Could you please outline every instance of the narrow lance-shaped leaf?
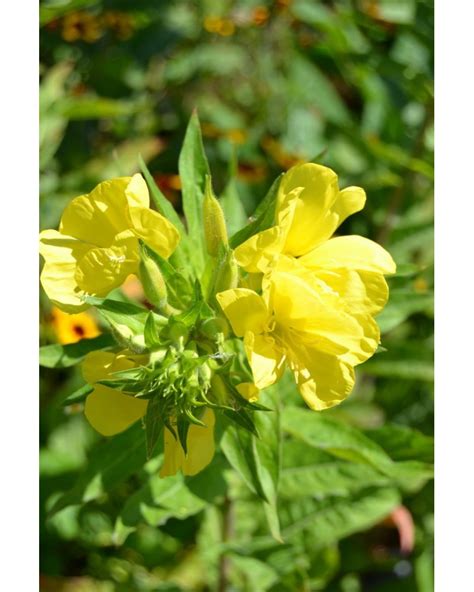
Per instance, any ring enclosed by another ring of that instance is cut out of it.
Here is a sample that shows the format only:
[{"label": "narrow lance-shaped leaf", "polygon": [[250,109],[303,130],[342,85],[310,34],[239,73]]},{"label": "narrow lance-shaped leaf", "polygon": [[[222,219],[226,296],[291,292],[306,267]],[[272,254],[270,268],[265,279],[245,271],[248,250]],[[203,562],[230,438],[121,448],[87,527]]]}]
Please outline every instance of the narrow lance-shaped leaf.
[{"label": "narrow lance-shaped leaf", "polygon": [[82,361],[88,352],[109,348],[115,345],[115,340],[111,334],[103,334],[94,338],[84,339],[76,343],[63,345],[59,344],[46,345],[40,348],[39,360],[41,366],[49,368],[64,368],[73,366]]},{"label": "narrow lance-shaped leaf", "polygon": [[190,251],[189,238],[183,223],[169,200],[165,197],[156,184],[148,168],[140,154],[138,161],[140,168],[149,188],[150,194],[157,211],[167,218],[177,229],[180,235],[180,241],[177,248],[170,258],[170,260],[183,274],[188,268],[186,261]]},{"label": "narrow lance-shaped leaf", "polygon": [[277,194],[282,175],[280,175],[272,184],[267,194],[255,211],[252,217],[253,221],[231,237],[229,242],[231,247],[235,248],[252,236],[259,232],[267,229],[273,224],[274,220]]},{"label": "narrow lance-shaped leaf", "polygon": [[211,175],[203,144],[199,120],[195,110],[189,122],[179,159],[179,170],[182,187],[183,210],[185,214],[190,240],[193,246],[191,254],[198,278],[204,267],[205,243],[203,229],[203,203],[206,175]]},{"label": "narrow lance-shaped leaf", "polygon": [[276,540],[282,543],[278,513],[278,491],[281,461],[281,434],[279,402],[275,393],[268,392],[261,394],[262,401],[273,407],[273,411],[266,413],[260,412],[253,414],[260,438],[253,437],[253,451],[256,458],[256,466],[262,488],[268,501],[264,503],[264,508],[271,533]]}]

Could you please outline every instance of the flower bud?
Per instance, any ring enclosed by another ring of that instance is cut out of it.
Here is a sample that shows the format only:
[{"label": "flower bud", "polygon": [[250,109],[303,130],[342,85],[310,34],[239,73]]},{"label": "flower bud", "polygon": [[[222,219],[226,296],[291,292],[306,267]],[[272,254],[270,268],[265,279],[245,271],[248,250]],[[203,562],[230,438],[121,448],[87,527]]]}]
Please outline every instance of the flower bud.
[{"label": "flower bud", "polygon": [[217,199],[213,194],[210,176],[206,176],[205,191],[203,206],[203,212],[204,230],[207,250],[209,254],[215,258],[218,254],[221,246],[227,246],[228,242],[226,226],[224,215],[221,207]]},{"label": "flower bud", "polygon": [[156,261],[150,254],[146,245],[140,240],[140,260],[138,272],[147,300],[157,308],[162,313],[168,315],[175,311],[169,305],[167,299],[167,290],[164,278]]}]

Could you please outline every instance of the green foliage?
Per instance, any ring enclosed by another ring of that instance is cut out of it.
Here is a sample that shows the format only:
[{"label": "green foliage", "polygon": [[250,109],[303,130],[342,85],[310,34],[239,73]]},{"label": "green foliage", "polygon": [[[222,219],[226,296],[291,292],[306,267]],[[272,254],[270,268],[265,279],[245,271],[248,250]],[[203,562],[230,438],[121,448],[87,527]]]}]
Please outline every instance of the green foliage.
[{"label": "green foliage", "polygon": [[42,346],[40,349],[39,361],[41,366],[48,368],[66,368],[78,364],[89,352],[97,350],[109,348],[115,344],[115,342],[111,335],[105,334],[94,338],[86,339],[80,341],[76,343],[64,345],[54,344]]}]

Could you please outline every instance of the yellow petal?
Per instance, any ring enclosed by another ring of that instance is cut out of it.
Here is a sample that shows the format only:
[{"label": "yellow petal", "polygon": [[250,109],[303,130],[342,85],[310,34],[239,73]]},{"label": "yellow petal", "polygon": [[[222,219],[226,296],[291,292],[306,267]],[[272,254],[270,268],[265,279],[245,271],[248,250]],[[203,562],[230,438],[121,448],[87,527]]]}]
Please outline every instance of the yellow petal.
[{"label": "yellow petal", "polygon": [[294,256],[299,256],[305,254],[326,238],[325,232],[326,228],[325,221],[339,193],[337,175],[329,168],[311,163],[307,163],[302,165],[298,165],[289,170],[282,179],[279,189],[277,211],[277,218],[281,209],[287,207],[288,194],[298,188],[303,188],[297,199],[296,206],[284,249],[285,253]]},{"label": "yellow petal", "polygon": [[[78,263],[75,274],[75,278],[80,289],[89,294],[100,296],[105,296],[113,289],[120,286],[128,276],[136,271],[138,266],[138,253],[137,249],[132,249],[128,246],[114,246],[107,248],[96,248],[90,249],[87,253]],[[135,246],[138,243],[134,240]]]},{"label": "yellow petal", "polygon": [[271,228],[256,234],[240,245],[234,251],[237,263],[244,269],[249,272],[254,273],[265,272],[268,267],[276,256],[282,251],[284,242],[282,230],[277,226]]},{"label": "yellow petal", "polygon": [[184,475],[192,476],[204,469],[212,460],[215,452],[214,435],[214,431],[215,417],[214,412],[207,407],[201,419],[207,426],[205,427],[198,426],[194,424],[190,426],[187,437],[187,443],[188,453],[183,462],[182,470]]},{"label": "yellow petal", "polygon": [[167,258],[173,253],[179,243],[180,237],[178,229],[163,216],[157,212],[146,208],[139,208],[131,207],[130,212],[133,224],[133,231],[135,235],[143,240],[162,257]]},{"label": "yellow petal", "polygon": [[146,414],[147,401],[139,399],[123,394],[119,391],[113,389],[102,385],[96,385],[92,393],[87,397],[84,412],[87,419],[94,429],[105,436],[111,436],[123,431]]},{"label": "yellow petal", "polygon": [[83,377],[87,383],[92,384],[104,379],[108,378],[110,373],[114,371],[111,368],[117,357],[116,353],[98,350],[98,351],[89,352],[85,357],[81,365],[81,369]]},{"label": "yellow petal", "polygon": [[236,386],[237,391],[247,400],[250,402],[257,402],[259,394],[259,390],[254,383],[250,382],[240,383],[240,384]]},{"label": "yellow petal", "polygon": [[82,374],[84,378],[90,385],[102,380],[110,378],[113,373],[137,367],[148,363],[149,357],[147,354],[135,354],[127,350],[116,353],[100,350],[89,352],[85,357],[81,365]]},{"label": "yellow petal", "polygon": [[214,431],[215,417],[213,411],[207,408],[206,409],[201,420],[206,424],[206,427],[194,425],[190,425],[187,436],[187,444],[188,454],[186,456],[180,443],[166,427],[164,430],[164,461],[160,473],[160,477],[165,477],[174,475],[180,470],[186,475],[194,475],[201,471],[211,462],[215,452],[214,437]]},{"label": "yellow petal", "polygon": [[328,237],[329,238],[337,227],[348,217],[364,208],[366,200],[366,193],[361,187],[352,186],[341,190],[331,210],[337,215],[337,225]]},{"label": "yellow petal", "polygon": [[388,299],[389,291],[387,283],[383,275],[378,273],[372,272],[356,271],[348,269],[340,269],[336,270],[317,270],[317,277],[322,280],[344,300],[348,307],[348,310],[354,313],[367,313],[371,315],[375,315],[382,310]]},{"label": "yellow petal", "polygon": [[355,235],[334,238],[325,242],[300,259],[301,263],[311,269],[335,269],[346,268],[361,271],[375,272],[385,274],[391,274],[396,272],[396,266],[390,254],[378,244],[368,239]]},{"label": "yellow petal", "polygon": [[338,357],[342,360],[353,366],[363,363],[373,356],[380,343],[380,331],[378,325],[371,315],[367,314],[353,314],[352,316],[357,322],[362,334],[358,336],[357,345]]},{"label": "yellow petal", "polygon": [[131,178],[125,190],[125,195],[130,207],[134,207],[149,208],[149,194],[146,182],[140,174],[134,174]]},{"label": "yellow petal", "polygon": [[279,380],[284,370],[285,355],[283,351],[278,347],[273,338],[267,335],[256,335],[249,330],[244,337],[244,345],[246,353],[252,372],[255,386],[260,390],[269,386]]},{"label": "yellow petal", "polygon": [[216,297],[224,313],[228,319],[236,336],[240,337],[244,336],[247,331],[251,331],[255,333],[260,333],[264,331],[269,319],[269,314],[265,303],[261,296],[251,290],[243,288],[237,288],[218,293]]},{"label": "yellow petal", "polygon": [[270,280],[273,308],[277,325],[283,329],[282,338],[286,342],[295,336],[304,343],[316,345],[319,350],[328,354],[337,355],[349,352],[354,352],[361,357],[367,348],[363,328],[355,317],[349,311],[343,299],[301,266],[295,265],[295,271],[299,271],[299,275],[280,270],[280,265],[272,274]]},{"label": "yellow petal", "polygon": [[95,246],[106,247],[110,246],[117,234],[131,227],[131,223],[127,198],[125,192],[131,181],[131,177],[123,177],[102,182],[88,194],[80,196],[72,200],[65,209],[61,220],[59,232],[69,235]]},{"label": "yellow petal", "polygon": [[168,429],[164,427],[164,457],[163,464],[160,470],[160,477],[166,477],[175,475],[182,467],[185,455],[184,456],[184,451],[180,443]]},{"label": "yellow petal", "polygon": [[294,373],[296,382],[300,393],[309,407],[315,410],[323,410],[338,404],[348,396],[353,388],[355,379],[353,368],[348,364],[335,357],[321,352],[315,349],[305,347],[296,342],[293,349],[289,354],[289,364]]},{"label": "yellow petal", "polygon": [[45,230],[40,235],[40,252],[46,261],[41,274],[41,284],[52,303],[65,312],[75,313],[90,307],[82,301],[83,291],[79,288],[75,276],[77,261],[87,253],[89,246],[76,240],[72,237],[63,235],[54,230]]}]

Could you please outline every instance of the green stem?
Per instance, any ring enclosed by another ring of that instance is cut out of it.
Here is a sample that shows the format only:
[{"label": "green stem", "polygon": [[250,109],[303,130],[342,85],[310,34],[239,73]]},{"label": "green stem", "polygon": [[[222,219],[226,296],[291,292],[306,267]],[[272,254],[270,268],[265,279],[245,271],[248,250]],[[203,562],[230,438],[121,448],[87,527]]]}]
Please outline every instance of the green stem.
[{"label": "green stem", "polygon": [[[222,542],[224,546],[232,538],[234,530],[234,513],[231,499],[226,494],[222,508]],[[226,592],[228,588],[227,589],[230,567],[230,559],[225,548],[221,552],[219,563],[219,577],[217,591],[220,592]]]}]

